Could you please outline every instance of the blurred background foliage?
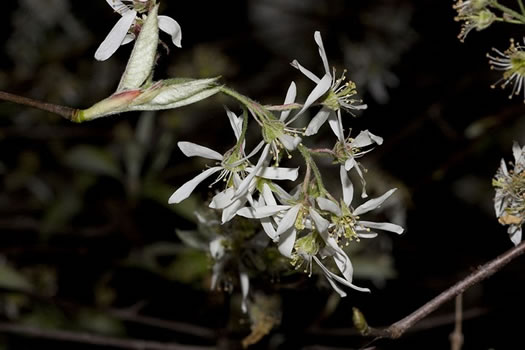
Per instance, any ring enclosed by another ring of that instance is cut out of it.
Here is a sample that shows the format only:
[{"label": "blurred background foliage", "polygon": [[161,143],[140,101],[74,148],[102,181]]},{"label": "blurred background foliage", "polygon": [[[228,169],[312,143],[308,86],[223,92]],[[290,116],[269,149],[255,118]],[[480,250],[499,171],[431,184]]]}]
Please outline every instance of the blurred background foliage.
[{"label": "blurred background foliage", "polygon": [[[252,348],[285,349],[357,348],[365,343],[351,327],[351,308],[357,305],[372,325],[386,325],[404,316],[480,264],[512,246],[493,214],[491,180],[502,157],[510,158],[511,141],[525,142],[523,101],[507,99],[507,93],[488,88],[499,76],[490,71],[484,56],[491,46],[506,47],[509,36],[520,37],[509,28],[495,26],[488,32],[472,33],[463,45],[455,38],[459,32],[450,1],[375,0],[371,1],[317,0],[261,0],[206,2],[164,0],[160,10],[182,24],[183,48],[165,51],[156,68],[157,76],[200,78],[221,75],[225,83],[263,103],[281,103],[291,79],[297,82],[300,97],[304,99],[312,85],[288,64],[297,57],[306,67],[321,67],[313,38],[313,30],[321,30],[331,62],[354,80],[369,109],[357,117],[346,116],[345,125],[356,130],[369,129],[386,141],[364,159],[371,196],[394,186],[400,189],[380,214],[407,228],[405,235],[351,245],[350,253],[360,285],[372,287],[372,294],[351,293],[345,300],[334,296],[323,280],[303,275],[272,280],[269,294],[258,294],[248,316],[241,314],[239,293],[209,292],[212,258],[205,252],[180,241],[196,228],[194,213],[200,201],[210,195],[206,187],[182,205],[166,205],[171,193],[205,166],[197,160],[186,160],[176,147],[176,141],[187,140],[221,150],[233,143],[222,105],[238,111],[236,104],[221,96],[176,110],[153,113],[133,113],[76,125],[42,112],[6,103],[0,104],[0,319],[50,329],[85,331],[114,336],[201,345],[216,345],[224,349],[240,348],[242,342],[259,342]],[[113,92],[132,46],[125,46],[106,62],[95,62],[93,52],[118,18],[103,1],[19,0],[4,3],[1,27],[0,89],[37,99],[75,107],[86,107]],[[510,322],[524,310],[523,257],[488,281],[466,292],[464,304],[467,315],[464,349],[503,349],[522,342],[520,322]],[[380,349],[443,349],[451,331],[451,304],[399,341],[375,344]],[[13,336],[0,333],[0,349],[16,349],[47,345],[57,348],[95,349],[91,346]],[[337,188],[338,174],[330,164],[322,164],[331,188]],[[257,334],[274,330],[259,341]],[[328,145],[321,134],[315,140]]]}]

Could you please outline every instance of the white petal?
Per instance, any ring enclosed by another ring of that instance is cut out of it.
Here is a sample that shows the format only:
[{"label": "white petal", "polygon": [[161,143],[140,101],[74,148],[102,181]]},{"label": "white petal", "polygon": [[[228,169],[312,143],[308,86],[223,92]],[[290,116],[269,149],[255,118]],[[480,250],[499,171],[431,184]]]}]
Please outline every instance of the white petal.
[{"label": "white petal", "polygon": [[[260,168],[256,175],[263,178],[274,180],[288,180],[295,181],[298,176],[298,168],[285,168],[279,167],[268,166]],[[255,169],[252,167],[248,167],[245,169],[249,172],[251,172]]]},{"label": "white petal", "polygon": [[[288,104],[293,103],[295,102],[296,94],[296,84],[292,81],[286,95],[284,103],[285,105]],[[286,110],[281,113],[280,120],[284,122],[288,117],[291,111],[292,110]]]},{"label": "white petal", "polygon": [[243,119],[239,117],[234,113],[227,108],[226,107],[226,112],[232,128],[234,132],[237,141],[239,138],[242,132]]},{"label": "white petal", "polygon": [[123,16],[117,22],[95,52],[95,59],[101,61],[106,60],[113,55],[123,42],[129,29],[133,23],[137,14],[135,10],[131,10],[123,14]]},{"label": "white petal", "polygon": [[218,237],[214,239],[209,243],[209,247],[210,253],[213,259],[217,260],[223,257],[225,252],[225,250],[222,237]]},{"label": "white petal", "polygon": [[368,146],[374,143],[380,145],[384,142],[382,138],[371,133],[367,130],[365,130],[360,132],[358,136],[356,137],[352,143],[352,146],[355,147],[360,148]]},{"label": "white petal", "polygon": [[240,216],[247,218],[254,219],[258,219],[267,217],[272,216],[282,211],[286,210],[290,208],[290,206],[282,205],[277,205],[273,206],[265,206],[253,208],[254,207],[246,207],[241,209],[236,213]]},{"label": "white petal", "polygon": [[349,258],[343,250],[338,247],[339,248],[336,252],[333,257],[335,262],[342,274],[348,282],[352,282],[353,276],[353,267],[351,262]]},{"label": "white petal", "polygon": [[360,215],[375,209],[377,208],[387,199],[395,192],[396,188],[395,188],[388,191],[380,197],[371,199],[361,205],[354,210],[354,215]]},{"label": "white petal", "polygon": [[357,232],[357,236],[360,238],[370,239],[374,238],[378,236],[378,234],[374,232],[369,232],[363,233]]},{"label": "white petal", "polygon": [[350,171],[356,164],[356,162],[354,158],[352,157],[348,159],[347,159],[344,166],[346,171]]},{"label": "white petal", "polygon": [[295,223],[298,213],[302,206],[302,204],[295,204],[291,209],[287,211],[280,223],[277,229],[277,235],[279,236],[289,229],[295,225]]},{"label": "white petal", "polygon": [[194,143],[188,142],[178,142],[177,144],[181,151],[188,157],[192,157],[197,156],[209,159],[213,159],[215,160],[222,161],[223,157],[220,153],[203,146]]},{"label": "white petal", "polygon": [[136,38],[134,34],[132,33],[127,33],[125,37],[121,44],[121,45],[125,45],[131,42]]},{"label": "white petal", "polygon": [[213,167],[206,170],[191,180],[187,182],[182,186],[169,198],[168,203],[170,204],[179,203],[190,196],[194,189],[204,180],[221,169],[220,167]]},{"label": "white petal", "polygon": [[271,218],[261,218],[260,221],[264,231],[270,239],[271,239],[275,242],[278,241],[279,236],[278,238],[276,231],[272,222]]},{"label": "white petal", "polygon": [[513,143],[512,149],[513,155],[515,162],[515,164],[519,164],[521,161],[521,159],[523,156],[522,150],[518,143],[515,140]]},{"label": "white petal", "polygon": [[249,290],[249,280],[248,276],[246,272],[239,272],[239,276],[241,289],[242,300],[241,307],[242,310],[245,314],[247,311],[247,298]]},{"label": "white petal", "polygon": [[342,187],[343,195],[343,199],[344,203],[349,207],[351,203],[353,198],[354,188],[345,168],[342,164],[340,167],[340,176]]},{"label": "white petal", "polygon": [[404,232],[404,228],[398,225],[391,223],[387,223],[385,222],[381,223],[365,221],[359,221],[359,224],[370,228],[379,229],[392,232],[399,234],[401,234]]},{"label": "white petal", "polygon": [[322,40],[322,39],[321,35],[319,31],[314,32],[314,39],[318,46],[320,56],[323,62],[323,64],[325,69],[325,73],[329,75],[331,74],[329,67],[327,57]]},{"label": "white petal", "polygon": [[241,183],[236,191],[233,197],[237,197],[245,193],[252,180],[253,180],[256,175],[256,174],[263,165],[264,161],[265,162],[269,152],[269,148],[270,146],[271,145],[267,144],[262,153],[253,171],[250,173],[248,175]]},{"label": "white petal", "polygon": [[345,279],[344,279],[330,271],[322,264],[318,258],[314,256],[313,258],[318,264],[321,268],[325,274],[327,278],[331,278],[340,283],[356,290],[364,292],[369,292],[371,291],[367,288],[358,287],[354,285]]},{"label": "white petal", "polygon": [[223,224],[229,221],[234,218],[239,210],[244,207],[246,203],[251,195],[249,192],[244,195],[236,198],[230,205],[223,209],[222,215],[221,218]]},{"label": "white petal", "polygon": [[333,113],[329,116],[328,121],[329,125],[336,136],[341,143],[344,143],[344,131],[342,126],[341,115],[341,111],[339,110],[338,109],[337,114]]},{"label": "white petal", "polygon": [[295,243],[297,230],[296,231],[295,227],[291,227],[291,228],[281,234],[279,239],[278,248],[279,252],[284,256],[290,258],[291,258],[291,254]]},{"label": "white petal", "polygon": [[295,150],[302,140],[300,137],[286,134],[281,134],[278,138],[284,146],[288,151],[292,151]]},{"label": "white petal", "polygon": [[308,108],[316,101],[321,97],[330,89],[331,83],[331,78],[329,75],[325,74],[323,77],[309,95],[306,100],[304,104],[302,109],[297,114],[301,114]]},{"label": "white petal", "polygon": [[234,189],[230,187],[216,194],[212,199],[210,203],[209,207],[215,209],[222,209],[232,204],[233,202],[232,198],[235,190]]},{"label": "white petal", "polygon": [[273,195],[273,193],[271,189],[268,184],[264,183],[263,186],[262,191],[262,195],[264,199],[265,204],[269,206],[274,205],[276,205],[276,201]]},{"label": "white petal", "polygon": [[331,200],[325,198],[319,197],[315,200],[317,200],[318,205],[321,210],[328,211],[338,216],[341,216],[341,211],[339,207],[336,203]]},{"label": "white petal", "polygon": [[160,15],[158,18],[158,25],[161,30],[171,36],[173,44],[180,48],[181,46],[181,41],[182,37],[180,25],[173,19],[171,17]]},{"label": "white petal", "polygon": [[327,231],[329,226],[329,221],[322,217],[317,211],[310,207],[309,210],[310,215],[315,224],[315,227],[318,232],[322,233]]},{"label": "white petal", "polygon": [[316,134],[322,125],[325,123],[329,116],[333,111],[326,107],[322,107],[318,112],[312,119],[309,124],[306,130],[305,129],[305,134],[306,136],[310,136]]},{"label": "white petal", "polygon": [[520,243],[522,239],[522,229],[521,227],[517,227],[519,228],[512,234],[510,238],[512,242],[516,245],[520,244]]},{"label": "white petal", "polygon": [[292,67],[296,68],[297,69],[316,84],[319,83],[320,79],[314,74],[310,71],[302,66],[297,60],[293,60],[291,63]]}]

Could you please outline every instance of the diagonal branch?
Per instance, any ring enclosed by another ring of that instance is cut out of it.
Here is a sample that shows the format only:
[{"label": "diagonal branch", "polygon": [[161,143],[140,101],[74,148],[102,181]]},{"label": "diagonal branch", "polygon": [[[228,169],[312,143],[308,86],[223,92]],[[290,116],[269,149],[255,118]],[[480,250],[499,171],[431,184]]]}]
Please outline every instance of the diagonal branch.
[{"label": "diagonal branch", "polygon": [[365,335],[375,336],[379,338],[387,338],[396,339],[400,337],[411,327],[446,302],[460,294],[470,287],[486,279],[491,276],[513,260],[521,255],[525,252],[525,242],[521,242],[518,246],[515,246],[493,260],[481,266],[475,271],[468,276],[440,294],[419,308],[409,315],[386,328],[382,329],[369,328]]}]

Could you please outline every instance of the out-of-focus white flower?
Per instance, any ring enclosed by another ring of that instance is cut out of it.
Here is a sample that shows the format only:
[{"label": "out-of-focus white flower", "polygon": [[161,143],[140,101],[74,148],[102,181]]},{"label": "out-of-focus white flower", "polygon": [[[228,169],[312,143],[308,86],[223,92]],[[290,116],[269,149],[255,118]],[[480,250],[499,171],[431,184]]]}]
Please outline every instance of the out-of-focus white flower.
[{"label": "out-of-focus white flower", "polygon": [[310,122],[305,132],[307,136],[316,134],[321,126],[328,120],[329,124],[339,140],[343,140],[343,132],[341,126],[341,109],[345,110],[351,113],[355,110],[360,110],[368,108],[366,104],[362,104],[360,100],[353,99],[357,92],[355,84],[351,81],[346,81],[345,71],[340,78],[335,78],[335,69],[330,71],[326,54],[320,32],[316,30],[314,37],[319,49],[319,53],[323,63],[325,71],[324,77],[320,78],[304,67],[295,59],[290,65],[299,70],[307,77],[314,82],[316,86],[309,95],[298,115],[302,113],[315,102],[322,98],[321,105],[323,106]]},{"label": "out-of-focus white flower", "polygon": [[495,212],[499,222],[503,225],[509,225],[508,233],[512,242],[517,246],[522,240],[522,226],[525,221],[525,145],[522,149],[516,141],[513,145],[514,167],[509,171],[503,159],[492,183],[496,190],[494,201]]},{"label": "out-of-focus white flower", "polygon": [[513,86],[509,98],[511,98],[515,95],[519,95],[523,89],[524,104],[525,102],[525,45],[517,44],[511,39],[510,47],[502,53],[499,49],[491,48],[497,55],[494,56],[487,54],[492,69],[503,71],[503,77],[490,87],[494,88],[498,84],[502,82],[501,87],[504,88],[509,84]]},{"label": "out-of-focus white flower", "polygon": [[[95,53],[95,58],[100,61],[107,60],[122,45],[132,42],[135,38],[141,27],[146,16],[138,17],[138,15],[148,11],[151,0],[105,0],[121,17],[100,45]],[[182,37],[180,25],[175,20],[168,16],[158,16],[158,25],[159,29],[171,36],[173,44],[178,47],[181,47],[181,41]]]}]

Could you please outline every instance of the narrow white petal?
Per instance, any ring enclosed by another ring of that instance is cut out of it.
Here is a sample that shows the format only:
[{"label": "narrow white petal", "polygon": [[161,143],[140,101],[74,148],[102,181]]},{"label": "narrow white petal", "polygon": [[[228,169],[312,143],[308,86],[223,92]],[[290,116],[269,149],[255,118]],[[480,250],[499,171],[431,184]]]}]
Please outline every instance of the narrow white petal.
[{"label": "narrow white petal", "polygon": [[248,175],[241,183],[236,191],[233,197],[237,197],[245,193],[248,188],[248,187],[256,175],[256,174],[263,165],[268,155],[270,146],[271,145],[267,144],[262,153],[253,171],[250,173]]},{"label": "narrow white petal", "polygon": [[182,186],[169,198],[168,203],[170,204],[179,203],[190,196],[194,189],[203,181],[207,178],[221,169],[220,167],[214,167],[206,170],[191,180],[187,182]]},{"label": "narrow white petal", "polygon": [[295,227],[291,227],[291,228],[281,234],[279,238],[278,249],[281,254],[286,257],[291,258],[291,254],[295,243],[297,230],[296,232]]},{"label": "narrow white petal", "polygon": [[352,143],[352,146],[355,147],[360,148],[368,146],[375,143],[379,145],[383,144],[383,138],[382,138],[371,133],[367,130],[365,130],[360,132],[358,136],[356,137]]},{"label": "narrow white petal", "polygon": [[383,223],[364,221],[359,221],[359,224],[370,228],[379,229],[392,232],[399,234],[401,234],[404,232],[404,228],[398,225],[391,223],[381,222]]},{"label": "narrow white petal", "polygon": [[243,122],[242,118],[240,118],[234,113],[227,108],[225,108],[231,126],[234,132],[237,141],[239,138],[242,132],[242,126]]},{"label": "narrow white petal", "polygon": [[320,79],[313,73],[301,65],[297,60],[293,60],[291,63],[292,67],[293,67],[297,69],[316,84],[319,83]]},{"label": "narrow white petal", "polygon": [[[285,99],[284,104],[290,104],[295,102],[296,94],[296,84],[292,81],[286,95]],[[284,122],[288,117],[291,111],[292,110],[286,110],[281,113],[280,120]]]},{"label": "narrow white petal", "polygon": [[249,280],[248,276],[246,272],[241,271],[240,273],[239,271],[239,276],[241,289],[242,299],[241,308],[244,313],[248,312],[247,311],[247,300],[249,289]]},{"label": "narrow white petal", "polygon": [[331,278],[338,282],[351,288],[360,291],[365,292],[369,292],[371,291],[367,288],[358,287],[354,285],[345,279],[344,279],[330,271],[322,264],[318,258],[314,256],[314,259],[318,264],[321,268],[325,274],[327,278]]},{"label": "narrow white petal", "polygon": [[339,248],[333,256],[333,258],[340,271],[345,278],[348,282],[352,282],[353,276],[353,267],[351,262],[349,258],[345,252],[341,249],[338,247]]},{"label": "narrow white petal", "polygon": [[361,205],[354,210],[354,215],[360,215],[375,209],[382,205],[385,200],[387,199],[395,192],[396,188],[395,188],[386,192],[386,193],[379,197],[371,199]]},{"label": "narrow white petal", "polygon": [[95,52],[95,59],[101,61],[107,60],[120,47],[124,40],[129,29],[133,23],[137,14],[136,11],[131,11],[131,10],[123,14],[123,16],[117,22]]},{"label": "narrow white petal", "polygon": [[276,231],[272,222],[271,218],[261,218],[260,221],[264,231],[270,239],[271,239],[275,242],[278,241],[279,236],[278,238]]},{"label": "narrow white petal", "polygon": [[517,227],[519,228],[512,234],[510,238],[513,244],[514,243],[516,245],[520,244],[520,243],[522,239],[522,229],[521,227]]},{"label": "narrow white petal", "polygon": [[328,121],[329,125],[336,136],[341,143],[344,143],[344,131],[342,125],[341,115],[341,111],[339,110],[338,109],[337,113],[333,113],[329,116]]},{"label": "narrow white petal", "polygon": [[301,114],[315,102],[321,97],[330,89],[331,83],[331,77],[328,75],[326,73],[316,86],[311,92],[307,98],[304,104],[302,109],[297,114]]},{"label": "narrow white petal", "polygon": [[302,204],[296,204],[286,212],[277,229],[277,235],[279,236],[289,229],[295,225],[295,223],[298,213],[302,206]]},{"label": "narrow white petal", "polygon": [[275,205],[277,204],[272,191],[268,184],[264,183],[263,186],[262,191],[262,195],[264,199],[265,204],[269,206]]},{"label": "narrow white petal", "polygon": [[[279,167],[268,166],[260,168],[256,175],[263,178],[274,180],[288,180],[295,181],[298,176],[298,168],[287,168]],[[254,167],[247,167],[246,170],[251,173],[254,169]]]},{"label": "narrow white petal", "polygon": [[173,19],[171,17],[160,15],[158,18],[158,25],[161,30],[171,36],[174,45],[180,48],[181,46],[181,41],[182,37],[180,25]]},{"label": "narrow white petal", "polygon": [[223,157],[220,153],[203,146],[194,143],[181,141],[177,143],[178,146],[183,153],[188,157],[192,157],[197,156],[209,159],[213,159],[215,160],[222,161]]},{"label": "narrow white petal", "polygon": [[514,159],[516,164],[520,163],[522,156],[523,156],[521,148],[517,142],[515,140],[513,143],[512,150]]},{"label": "narrow white petal", "polygon": [[322,40],[322,39],[321,35],[319,31],[314,32],[314,39],[318,46],[319,52],[321,59],[322,59],[326,74],[330,75],[330,71],[328,63],[327,57]]},{"label": "narrow white petal", "polygon": [[318,232],[322,233],[327,231],[329,226],[329,221],[322,217],[317,211],[310,207],[309,210],[310,215],[315,224],[315,227]]},{"label": "narrow white petal", "polygon": [[322,107],[318,112],[312,119],[309,124],[306,130],[305,129],[305,134],[306,136],[310,136],[316,134],[322,125],[325,123],[329,116],[333,111],[326,107]]},{"label": "narrow white petal", "polygon": [[353,185],[350,179],[344,166],[342,164],[340,167],[340,177],[342,186],[343,198],[344,203],[349,207],[353,199],[354,189]]},{"label": "narrow white petal", "polygon": [[265,206],[253,208],[254,207],[247,207],[240,209],[237,213],[238,215],[246,218],[255,219],[259,219],[268,217],[290,208],[290,206],[282,205],[276,205],[274,206]]},{"label": "narrow white petal", "polygon": [[338,216],[341,216],[341,211],[339,207],[336,203],[331,200],[325,198],[319,197],[315,200],[317,200],[318,205],[321,210],[327,211]]},{"label": "narrow white petal", "polygon": [[230,187],[216,194],[212,199],[210,203],[209,207],[215,209],[222,209],[232,204],[233,200],[232,199],[234,193],[234,189]]},{"label": "narrow white petal", "polygon": [[221,218],[223,224],[229,221],[234,218],[239,210],[244,207],[246,203],[251,196],[248,192],[245,195],[235,198],[231,204],[225,208],[223,210]]},{"label": "narrow white petal", "polygon": [[370,231],[365,233],[357,232],[357,236],[360,238],[371,239],[377,237],[378,235],[377,233],[373,232]]},{"label": "narrow white petal", "polygon": [[346,171],[350,171],[356,164],[356,162],[354,158],[352,157],[348,159],[347,159],[344,166]]}]

